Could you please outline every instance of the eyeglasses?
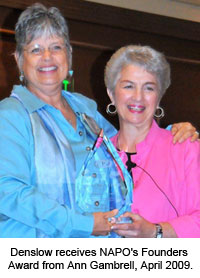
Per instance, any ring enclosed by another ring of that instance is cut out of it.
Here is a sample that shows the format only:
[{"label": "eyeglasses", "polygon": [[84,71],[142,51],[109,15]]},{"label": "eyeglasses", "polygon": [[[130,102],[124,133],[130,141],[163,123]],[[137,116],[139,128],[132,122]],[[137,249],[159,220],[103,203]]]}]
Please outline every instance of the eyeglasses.
[{"label": "eyeglasses", "polygon": [[28,54],[35,56],[42,56],[47,49],[50,53],[55,55],[58,54],[62,53],[66,48],[66,46],[62,44],[53,44],[51,45],[47,48],[45,48],[39,45],[40,44],[35,44],[35,45],[31,47],[26,49],[25,47],[24,51],[27,51]]}]

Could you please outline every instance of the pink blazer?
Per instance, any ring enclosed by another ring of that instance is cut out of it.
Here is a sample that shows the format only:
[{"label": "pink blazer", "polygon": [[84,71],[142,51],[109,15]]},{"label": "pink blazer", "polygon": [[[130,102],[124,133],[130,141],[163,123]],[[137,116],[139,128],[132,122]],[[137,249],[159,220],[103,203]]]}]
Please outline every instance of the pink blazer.
[{"label": "pink blazer", "polygon": [[[173,227],[176,232],[178,237],[187,238],[200,238],[200,142],[191,143],[190,140],[180,144],[173,144],[171,132],[160,128],[154,121],[150,130],[144,141],[136,145],[137,154],[131,155],[131,160],[136,163],[136,167],[132,169],[132,173],[134,182],[133,197],[132,211],[139,214],[147,220],[153,223],[165,222],[169,222]],[[127,155],[123,151],[119,151],[119,155],[125,164],[127,160]],[[118,134],[110,139],[116,147]]]}]

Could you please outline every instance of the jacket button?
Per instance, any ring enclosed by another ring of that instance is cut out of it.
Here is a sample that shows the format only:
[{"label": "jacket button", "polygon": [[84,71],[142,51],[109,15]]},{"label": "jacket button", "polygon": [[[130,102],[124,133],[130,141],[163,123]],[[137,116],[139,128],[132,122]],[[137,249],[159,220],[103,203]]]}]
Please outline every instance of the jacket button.
[{"label": "jacket button", "polygon": [[99,206],[99,201],[95,201],[95,206]]},{"label": "jacket button", "polygon": [[92,175],[93,178],[96,178],[97,176],[96,172],[95,174],[94,172]]},{"label": "jacket button", "polygon": [[86,149],[88,151],[92,150],[91,149],[91,147],[87,146]]},{"label": "jacket button", "polygon": [[79,135],[82,136],[83,134],[83,132],[81,131],[79,131]]}]

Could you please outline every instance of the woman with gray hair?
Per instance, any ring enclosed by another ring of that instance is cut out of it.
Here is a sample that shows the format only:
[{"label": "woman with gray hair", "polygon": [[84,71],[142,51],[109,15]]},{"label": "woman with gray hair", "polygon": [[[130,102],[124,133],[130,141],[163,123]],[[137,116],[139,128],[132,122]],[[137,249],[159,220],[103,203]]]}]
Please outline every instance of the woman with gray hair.
[{"label": "woman with gray hair", "polygon": [[[96,103],[80,94],[72,94],[62,90],[62,83],[71,68],[72,58],[72,50],[69,40],[68,28],[65,20],[58,9],[54,7],[48,9],[41,4],[34,4],[26,9],[20,16],[16,25],[16,39],[17,45],[15,55],[16,61],[20,71],[20,79],[23,85],[14,86],[11,96],[0,103],[0,200],[0,237],[85,237],[107,235],[110,231],[110,224],[107,218],[115,215],[116,211],[106,212],[113,208],[109,204],[109,186],[112,186],[112,180],[118,183],[121,178],[119,174],[109,180],[110,169],[104,169],[103,177],[101,167],[95,167],[97,159],[102,161],[109,158],[104,156],[106,149],[103,145],[95,149],[95,143],[98,137],[98,128],[94,129],[93,117],[100,128],[104,127],[105,132],[110,136],[115,134],[115,128],[105,120],[97,110]],[[118,173],[114,162],[111,162],[111,168]],[[87,175],[82,174],[85,170]]]},{"label": "woman with gray hair", "polygon": [[[58,9],[53,7],[48,9],[41,4],[34,4],[26,9],[21,15],[16,25],[16,40],[17,44],[15,56],[20,73],[20,79],[23,85],[14,86],[10,97],[0,102],[0,233],[0,237],[77,237],[106,236],[110,231],[110,224],[107,218],[115,215],[116,211],[107,212],[117,207],[125,210],[130,204],[132,196],[132,181],[127,171],[109,140],[105,140],[105,136],[110,137],[117,133],[115,128],[99,113],[95,102],[80,94],[67,92],[62,89],[62,83],[71,68],[72,50],[69,40],[68,28],[65,20]],[[119,166],[124,174],[124,179],[117,171]],[[113,192],[113,198],[111,203],[109,192]]]},{"label": "woman with gray hair", "polygon": [[130,237],[200,237],[200,146],[199,142],[192,143],[188,140],[181,144],[173,144],[173,138],[169,131],[159,128],[154,119],[157,109],[161,112],[159,116],[163,116],[163,110],[159,105],[161,99],[170,84],[170,67],[163,54],[147,46],[139,46],[132,45],[121,48],[115,52],[108,62],[105,69],[105,82],[108,94],[111,100],[111,104],[107,107],[107,111],[113,113],[117,113],[119,118],[120,130],[111,140],[117,149],[120,156],[133,178],[134,185],[133,196],[132,212],[125,213],[122,217],[128,217],[128,223],[114,223],[112,229],[121,236]]}]

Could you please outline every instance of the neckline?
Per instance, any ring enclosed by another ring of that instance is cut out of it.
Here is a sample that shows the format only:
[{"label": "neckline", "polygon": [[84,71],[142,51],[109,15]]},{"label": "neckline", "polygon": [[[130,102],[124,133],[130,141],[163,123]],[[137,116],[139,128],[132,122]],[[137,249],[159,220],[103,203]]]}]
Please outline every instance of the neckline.
[{"label": "neckline", "polygon": [[[149,131],[149,132],[144,140],[136,144],[136,154],[138,155],[140,153],[144,152],[147,148],[147,146],[150,146],[155,143],[156,135],[157,137],[158,132],[160,129],[157,123],[153,119],[152,125]],[[119,135],[120,130],[116,135],[111,138],[112,143],[113,143],[116,148],[120,153],[120,154],[125,153],[126,153],[125,151],[118,149],[117,139]]]},{"label": "neckline", "polygon": [[136,155],[138,153],[136,152],[128,152],[121,150],[117,147],[116,146],[117,151],[126,153],[128,155]]}]

